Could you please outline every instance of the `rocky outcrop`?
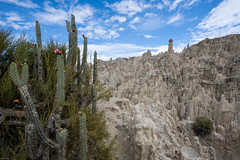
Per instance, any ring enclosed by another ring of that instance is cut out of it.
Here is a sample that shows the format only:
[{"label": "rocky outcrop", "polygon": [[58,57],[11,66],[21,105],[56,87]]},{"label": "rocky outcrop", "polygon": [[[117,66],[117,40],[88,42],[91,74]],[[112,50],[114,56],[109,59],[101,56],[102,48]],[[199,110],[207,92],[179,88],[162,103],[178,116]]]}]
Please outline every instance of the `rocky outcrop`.
[{"label": "rocky outcrop", "polygon": [[[138,160],[149,159],[153,160],[164,159],[240,159],[240,154],[238,150],[240,146],[239,140],[240,124],[240,35],[230,35],[225,37],[213,39],[206,39],[199,43],[183,50],[181,54],[169,52],[161,53],[153,57],[150,51],[144,53],[142,57],[120,58],[106,62],[99,60],[99,70],[98,75],[101,82],[108,88],[112,88],[113,98],[108,102],[100,102],[99,107],[106,112],[107,121],[112,135],[117,137],[119,146],[119,159],[130,160],[134,159]],[[199,138],[195,136],[191,128],[191,124],[198,116],[205,116],[211,119],[214,123],[214,132],[210,135],[204,138]]]}]

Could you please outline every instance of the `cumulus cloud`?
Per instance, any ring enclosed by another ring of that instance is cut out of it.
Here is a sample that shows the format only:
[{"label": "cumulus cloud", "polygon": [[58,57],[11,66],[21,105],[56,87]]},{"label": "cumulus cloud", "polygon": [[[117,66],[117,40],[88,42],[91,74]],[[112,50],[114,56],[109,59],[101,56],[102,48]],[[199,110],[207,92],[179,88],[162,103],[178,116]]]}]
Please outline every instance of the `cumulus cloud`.
[{"label": "cumulus cloud", "polygon": [[114,4],[110,4],[106,3],[106,7],[108,7],[112,8],[112,9],[120,14],[124,14],[130,16],[132,16],[143,11],[144,6],[145,7],[147,7],[142,4],[141,5],[134,0],[123,0],[119,2],[115,2]]},{"label": "cumulus cloud", "polygon": [[92,7],[88,4],[82,5],[83,4],[79,5],[81,4],[77,5],[73,5],[71,6],[69,11],[68,12],[69,16],[71,14],[75,15],[76,21],[76,23],[80,23],[83,24],[83,23],[94,15],[94,8]]},{"label": "cumulus cloud", "polygon": [[44,5],[44,11],[42,12],[33,13],[38,20],[42,22],[40,23],[49,24],[54,24],[65,25],[64,21],[68,19],[68,15],[66,11],[62,9],[58,8],[60,9],[53,8],[55,7],[50,6],[50,2],[45,2]]},{"label": "cumulus cloud", "polygon": [[220,3],[217,7],[212,9],[208,15],[193,29],[192,33],[193,41],[197,42],[207,37],[212,38],[227,35],[227,34],[238,33],[240,32],[240,17],[239,2],[235,0],[224,0],[224,1]]},{"label": "cumulus cloud", "polygon": [[56,8],[51,6],[49,1],[48,3],[48,1],[44,3],[44,11],[42,12],[33,13],[38,20],[45,24],[54,24],[65,25],[65,20],[66,20],[71,16],[69,15],[74,14],[76,23],[78,23],[82,24],[89,19],[94,15],[94,10],[91,6],[87,4],[83,5],[71,5],[68,11],[64,10],[61,8]]},{"label": "cumulus cloud", "polygon": [[135,17],[134,19],[130,21],[130,25],[131,24],[139,23],[141,21],[139,17]]},{"label": "cumulus cloud", "polygon": [[107,23],[117,21],[120,23],[125,22],[126,21],[126,17],[124,16],[112,16],[111,18],[106,20],[105,22]]},{"label": "cumulus cloud", "polygon": [[39,8],[39,6],[31,1],[32,0],[0,0],[0,2],[6,2],[4,3],[14,4],[21,7],[30,8]]}]

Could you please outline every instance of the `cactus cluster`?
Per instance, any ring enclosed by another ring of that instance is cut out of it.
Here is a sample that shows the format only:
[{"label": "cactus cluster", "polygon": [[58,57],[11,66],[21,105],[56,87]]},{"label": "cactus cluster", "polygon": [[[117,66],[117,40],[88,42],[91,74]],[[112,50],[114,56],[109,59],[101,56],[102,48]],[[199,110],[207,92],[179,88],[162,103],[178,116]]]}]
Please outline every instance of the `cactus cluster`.
[{"label": "cactus cluster", "polygon": [[[50,116],[47,121],[46,126],[41,122],[34,99],[29,90],[28,80],[29,78],[29,66],[25,63],[22,68],[21,77],[17,68],[17,64],[13,62],[10,66],[10,72],[12,80],[17,87],[26,106],[27,112],[29,118],[26,126],[25,127],[25,138],[27,150],[27,154],[30,159],[49,158],[50,151],[54,149],[57,154],[57,159],[66,159],[67,147],[68,131],[66,127],[62,127],[62,121],[61,116],[64,105],[66,92],[65,89],[65,68],[68,67],[72,69],[73,78],[79,77],[77,85],[80,85],[80,78],[85,79],[82,84],[87,88],[90,84],[90,69],[87,63],[87,38],[83,34],[84,43],[82,63],[80,66],[80,50],[78,46],[77,30],[74,15],[71,16],[71,24],[66,20],[67,30],[69,33],[69,51],[66,64],[64,62],[65,58],[61,51],[57,49],[54,50],[57,60],[56,66],[57,72],[57,84],[55,98]],[[40,24],[36,20],[36,29],[37,45],[33,44],[34,54],[34,58],[33,71],[38,78],[39,82],[44,85],[45,83],[43,77],[43,69],[42,48]],[[82,112],[79,117],[80,125],[80,155],[82,160],[87,160],[87,153],[88,149],[87,142],[86,115]],[[91,96],[92,108],[92,112],[96,114],[96,94],[97,72],[97,52],[95,51],[94,55],[93,78]],[[73,93],[67,93],[71,95]],[[48,127],[53,126],[55,127]]]}]

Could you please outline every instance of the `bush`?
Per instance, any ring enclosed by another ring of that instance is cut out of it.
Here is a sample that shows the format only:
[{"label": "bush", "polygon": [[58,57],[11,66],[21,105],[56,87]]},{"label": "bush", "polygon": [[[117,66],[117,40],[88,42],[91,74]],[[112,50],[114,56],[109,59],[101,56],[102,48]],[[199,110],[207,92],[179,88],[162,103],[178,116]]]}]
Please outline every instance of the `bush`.
[{"label": "bush", "polygon": [[210,134],[213,129],[213,122],[209,119],[206,117],[198,117],[192,125],[192,127],[194,131],[195,134],[200,136],[204,136]]}]

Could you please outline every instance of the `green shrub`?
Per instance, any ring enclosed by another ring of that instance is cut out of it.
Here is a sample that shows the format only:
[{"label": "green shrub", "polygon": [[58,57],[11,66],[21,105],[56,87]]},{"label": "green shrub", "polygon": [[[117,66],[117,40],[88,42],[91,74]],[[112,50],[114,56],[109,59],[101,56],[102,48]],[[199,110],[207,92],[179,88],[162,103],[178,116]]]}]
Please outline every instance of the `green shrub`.
[{"label": "green shrub", "polygon": [[213,129],[213,122],[209,119],[206,117],[198,117],[192,125],[192,127],[194,131],[195,134],[200,136],[204,136],[210,134]]}]

